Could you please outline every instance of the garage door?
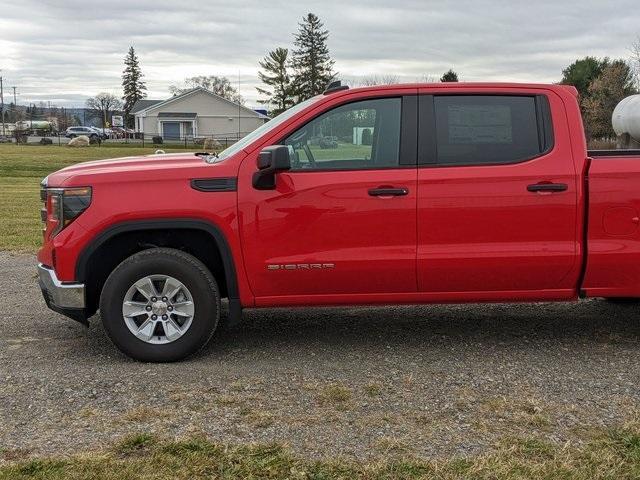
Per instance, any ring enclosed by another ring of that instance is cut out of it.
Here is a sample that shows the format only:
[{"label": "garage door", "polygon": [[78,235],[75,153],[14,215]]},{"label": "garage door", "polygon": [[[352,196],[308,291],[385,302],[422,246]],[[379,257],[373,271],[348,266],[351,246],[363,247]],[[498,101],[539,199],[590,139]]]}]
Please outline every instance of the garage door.
[{"label": "garage door", "polygon": [[180,126],[179,122],[163,122],[163,137],[166,139],[180,139]]}]

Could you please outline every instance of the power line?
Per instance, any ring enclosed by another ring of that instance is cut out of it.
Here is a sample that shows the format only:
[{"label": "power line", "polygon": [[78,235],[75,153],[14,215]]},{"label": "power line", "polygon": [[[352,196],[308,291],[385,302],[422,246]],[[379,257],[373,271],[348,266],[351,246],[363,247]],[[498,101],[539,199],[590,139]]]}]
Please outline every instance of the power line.
[{"label": "power line", "polygon": [[0,108],[2,119],[2,135],[5,136],[5,113],[4,109],[3,88],[3,79],[1,75],[0,77]]}]

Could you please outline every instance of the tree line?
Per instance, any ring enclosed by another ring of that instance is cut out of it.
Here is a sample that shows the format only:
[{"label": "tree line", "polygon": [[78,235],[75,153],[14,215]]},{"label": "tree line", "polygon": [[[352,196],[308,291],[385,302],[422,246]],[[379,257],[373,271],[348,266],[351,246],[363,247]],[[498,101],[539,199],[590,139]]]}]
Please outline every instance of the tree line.
[{"label": "tree line", "polygon": [[[266,107],[271,116],[275,116],[294,105],[323,92],[330,81],[336,78],[337,74],[333,69],[335,62],[331,57],[327,43],[329,32],[317,15],[309,12],[298,25],[298,30],[293,37],[293,49],[278,47],[268,53],[259,63],[261,69],[258,75],[264,86],[256,89],[262,97],[258,102]],[[86,107],[92,117],[100,119],[103,126],[108,124],[112,114],[123,111],[131,127],[134,121],[129,114],[137,101],[146,98],[146,87],[138,58],[133,47],[130,47],[124,61],[125,68],[122,75],[123,98],[110,93],[103,92],[86,100]],[[173,84],[169,86],[169,94],[176,96],[198,87],[203,88],[233,102],[244,104],[245,100],[227,77],[214,75],[188,77],[181,85]],[[358,85],[369,85],[399,83],[398,77],[393,75],[363,77]],[[439,80],[443,82],[458,82],[458,74],[450,69]]]},{"label": "tree line", "polygon": [[589,56],[577,60],[563,70],[561,84],[572,85],[577,89],[579,96],[579,103],[583,118],[585,133],[588,140],[597,139],[609,139],[615,137],[611,119],[614,108],[624,98],[638,92],[638,67],[640,67],[640,39],[634,46],[631,62],[621,59],[597,58]]},{"label": "tree line", "polygon": [[[291,47],[279,46],[268,52],[259,62],[260,70],[258,76],[263,85],[256,87],[260,96],[259,103],[265,106],[271,116],[275,116],[294,105],[323,92],[329,83],[339,75],[334,69],[335,61],[331,56],[327,43],[330,34],[318,16],[309,12],[298,25],[298,30],[294,33]],[[616,104],[625,97],[638,92],[640,85],[640,36],[631,48],[631,60],[603,58],[588,56],[577,60],[562,70],[562,77],[559,83],[575,86],[579,94],[579,102],[588,139],[614,137],[611,122],[611,114]],[[146,88],[138,58],[132,46],[123,61],[125,66],[122,76],[123,97],[119,98],[110,93],[101,93],[87,100],[86,107],[106,125],[114,111],[123,111],[128,117],[135,102],[146,97]],[[169,92],[173,95],[178,95],[197,87],[201,87],[234,102],[244,104],[244,99],[228,78],[215,75],[187,77],[182,85],[170,85]],[[348,82],[355,86],[399,83],[399,78],[393,74],[365,76],[355,82]],[[438,79],[442,82],[456,82],[460,79],[456,71],[450,69]],[[425,81],[433,82],[437,77],[426,76]]]}]

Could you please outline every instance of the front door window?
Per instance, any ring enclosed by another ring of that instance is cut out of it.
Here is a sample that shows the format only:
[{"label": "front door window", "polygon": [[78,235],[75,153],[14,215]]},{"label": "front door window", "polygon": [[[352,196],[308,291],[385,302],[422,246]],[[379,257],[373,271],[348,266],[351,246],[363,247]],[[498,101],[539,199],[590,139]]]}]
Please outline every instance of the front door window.
[{"label": "front door window", "polygon": [[399,165],[400,149],[400,131],[402,102],[401,98],[382,98],[355,102],[338,107],[321,115],[287,137],[284,143],[292,147],[294,151],[292,162],[293,170],[303,169],[326,170],[345,170],[387,168]]}]

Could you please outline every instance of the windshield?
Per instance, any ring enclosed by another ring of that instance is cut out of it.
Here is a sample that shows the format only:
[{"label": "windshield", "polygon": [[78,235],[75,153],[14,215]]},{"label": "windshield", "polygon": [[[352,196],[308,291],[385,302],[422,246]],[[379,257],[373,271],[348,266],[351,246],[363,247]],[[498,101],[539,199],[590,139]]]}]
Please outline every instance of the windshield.
[{"label": "windshield", "polygon": [[223,159],[235,154],[269,131],[277,127],[308,106],[316,101],[319,97],[313,97],[290,108],[259,127],[226,149],[219,153],[218,158]]}]

